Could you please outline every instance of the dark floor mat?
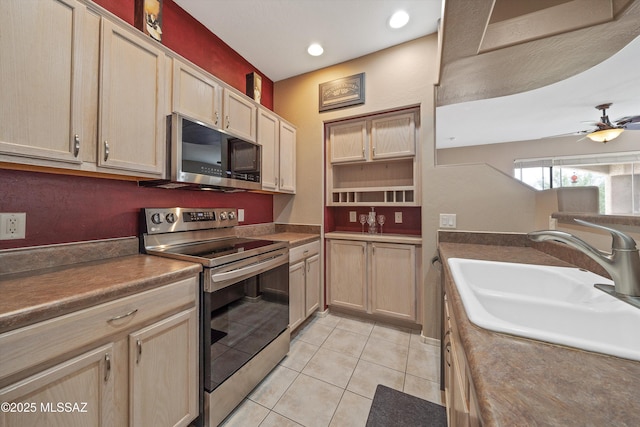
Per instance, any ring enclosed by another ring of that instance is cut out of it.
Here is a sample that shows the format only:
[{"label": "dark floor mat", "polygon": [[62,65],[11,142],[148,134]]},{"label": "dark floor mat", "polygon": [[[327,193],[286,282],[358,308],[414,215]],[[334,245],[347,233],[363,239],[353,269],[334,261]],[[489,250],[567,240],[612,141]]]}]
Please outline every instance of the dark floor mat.
[{"label": "dark floor mat", "polygon": [[390,388],[382,385],[378,385],[374,397],[366,425],[368,427],[398,427],[402,426],[407,427],[447,427],[446,409],[442,406],[410,395]]}]

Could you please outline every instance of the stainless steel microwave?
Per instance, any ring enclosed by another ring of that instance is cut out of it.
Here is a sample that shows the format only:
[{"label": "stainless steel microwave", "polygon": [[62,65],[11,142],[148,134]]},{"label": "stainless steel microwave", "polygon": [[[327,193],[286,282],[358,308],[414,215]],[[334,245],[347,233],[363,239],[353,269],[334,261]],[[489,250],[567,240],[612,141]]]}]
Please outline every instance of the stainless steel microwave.
[{"label": "stainless steel microwave", "polygon": [[261,148],[259,144],[247,141],[215,128],[202,122],[177,113],[167,116],[168,157],[167,172],[169,180],[140,183],[143,185],[170,188],[193,187],[202,188],[261,190]]}]

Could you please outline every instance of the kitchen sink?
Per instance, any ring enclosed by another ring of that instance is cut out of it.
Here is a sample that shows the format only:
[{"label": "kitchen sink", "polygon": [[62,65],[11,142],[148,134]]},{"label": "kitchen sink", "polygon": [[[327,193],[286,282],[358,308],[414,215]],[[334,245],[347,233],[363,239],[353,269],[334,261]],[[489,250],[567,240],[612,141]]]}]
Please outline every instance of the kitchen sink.
[{"label": "kitchen sink", "polygon": [[468,259],[450,258],[448,264],[469,320],[476,325],[490,330],[640,361],[640,310],[595,288],[594,284],[614,284],[611,280],[588,271],[576,268],[510,263]]}]

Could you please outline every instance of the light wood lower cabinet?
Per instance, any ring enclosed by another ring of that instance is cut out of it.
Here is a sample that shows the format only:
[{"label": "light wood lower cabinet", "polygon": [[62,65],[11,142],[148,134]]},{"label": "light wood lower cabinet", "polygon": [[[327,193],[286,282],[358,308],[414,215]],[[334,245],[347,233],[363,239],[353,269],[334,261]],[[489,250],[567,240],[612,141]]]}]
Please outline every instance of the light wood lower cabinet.
[{"label": "light wood lower cabinet", "polygon": [[198,414],[198,284],[197,276],[107,303],[0,334],[0,401],[14,405],[15,411],[0,411],[0,426],[114,426],[187,426]]},{"label": "light wood lower cabinet", "polygon": [[451,315],[451,310],[445,294],[444,314],[445,332],[442,344],[444,348],[444,355],[445,397],[447,408],[448,424],[452,426],[469,427],[477,427],[482,425],[477,406],[477,400],[471,379],[468,372],[466,358],[457,329],[455,320]]},{"label": "light wood lower cabinet", "polygon": [[61,427],[74,426],[93,427],[113,425],[113,413],[115,409],[113,369],[114,345],[109,343],[70,359],[0,390],[0,402],[8,402],[9,406],[0,411],[0,425],[4,427],[39,426],[57,426]]},{"label": "light wood lower cabinet", "polygon": [[194,307],[129,335],[130,401],[130,420],[133,426],[175,426],[186,425],[198,415],[198,359],[192,356],[198,353],[198,316],[196,308]]},{"label": "light wood lower cabinet", "polygon": [[289,252],[289,329],[293,331],[296,328],[317,310],[320,306],[320,240],[293,248]]},{"label": "light wood lower cabinet", "polygon": [[329,240],[329,275],[330,305],[383,316],[415,322],[417,318],[416,273],[416,245],[389,243],[342,240]]},{"label": "light wood lower cabinet", "polygon": [[296,328],[319,308],[321,302],[320,269],[319,240],[290,250],[290,272],[289,279],[290,293],[289,297],[290,301],[289,307],[290,311],[289,326],[291,331]]}]

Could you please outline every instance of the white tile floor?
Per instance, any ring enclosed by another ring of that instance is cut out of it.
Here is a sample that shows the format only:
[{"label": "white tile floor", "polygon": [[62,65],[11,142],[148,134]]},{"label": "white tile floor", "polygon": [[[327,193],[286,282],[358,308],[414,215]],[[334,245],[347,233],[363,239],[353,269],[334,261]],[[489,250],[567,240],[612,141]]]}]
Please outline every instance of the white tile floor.
[{"label": "white tile floor", "polygon": [[225,421],[222,425],[243,427],[290,426],[318,427],[335,426],[356,427],[365,425],[377,384],[381,384],[439,404],[444,404],[439,386],[440,364],[440,347],[421,342],[419,332],[370,321],[330,313],[324,317],[313,317],[293,333],[290,352],[272,372],[252,392]]}]

